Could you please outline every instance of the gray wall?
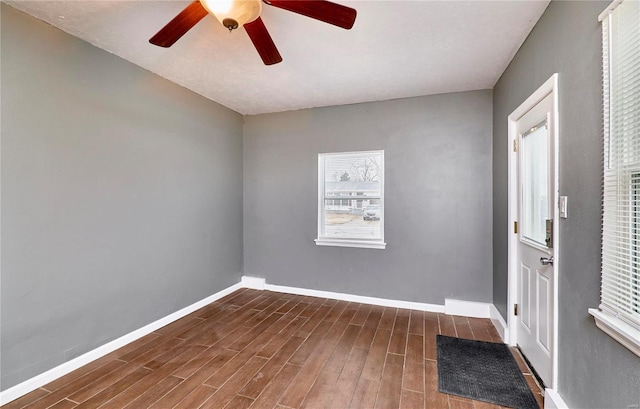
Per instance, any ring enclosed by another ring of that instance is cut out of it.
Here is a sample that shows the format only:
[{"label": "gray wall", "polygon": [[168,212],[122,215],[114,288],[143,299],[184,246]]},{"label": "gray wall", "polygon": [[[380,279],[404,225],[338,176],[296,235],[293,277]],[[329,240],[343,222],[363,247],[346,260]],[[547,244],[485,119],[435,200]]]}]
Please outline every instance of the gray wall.
[{"label": "gray wall", "polygon": [[[268,283],[386,298],[440,304],[447,298],[488,302],[492,299],[491,165],[492,91],[475,91],[381,102],[322,108],[245,117],[244,134],[244,273],[251,276],[265,277]],[[314,240],[317,235],[317,153],[385,149],[385,250],[315,246]]]},{"label": "gray wall", "polygon": [[609,0],[602,2],[552,2],[494,89],[494,149],[493,154],[494,218],[494,301],[505,317],[507,290],[507,116],[555,72],[559,73],[559,98],[560,150],[559,167],[560,193],[569,197],[569,218],[560,222],[559,311],[559,392],[571,408],[625,408],[640,404],[640,359],[597,328],[586,310],[599,305],[600,273],[600,237],[602,128],[601,85],[601,34],[597,16],[609,4]]},{"label": "gray wall", "polygon": [[3,390],[240,281],[242,259],[242,117],[238,114],[2,4],[2,259],[1,320],[2,386]]}]

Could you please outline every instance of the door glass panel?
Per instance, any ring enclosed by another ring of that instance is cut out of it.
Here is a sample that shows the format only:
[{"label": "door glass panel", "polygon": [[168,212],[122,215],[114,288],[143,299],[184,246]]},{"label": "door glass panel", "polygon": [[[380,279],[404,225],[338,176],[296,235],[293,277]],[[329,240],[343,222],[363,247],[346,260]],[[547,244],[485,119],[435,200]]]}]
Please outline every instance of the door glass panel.
[{"label": "door glass panel", "polygon": [[548,189],[548,142],[546,121],[522,135],[522,205],[523,237],[545,246],[546,230],[546,221],[549,217]]}]

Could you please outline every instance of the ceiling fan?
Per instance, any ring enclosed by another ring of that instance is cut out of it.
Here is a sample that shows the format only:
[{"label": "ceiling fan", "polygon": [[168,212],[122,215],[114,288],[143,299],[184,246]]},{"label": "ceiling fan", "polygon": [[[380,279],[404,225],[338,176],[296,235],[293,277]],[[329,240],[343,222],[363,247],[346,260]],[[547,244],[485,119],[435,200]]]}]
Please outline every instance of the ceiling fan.
[{"label": "ceiling fan", "polygon": [[346,29],[352,28],[356,17],[356,10],[352,8],[324,0],[196,0],[189,5],[148,41],[152,44],[163,47],[170,47],[204,17],[208,14],[212,14],[230,31],[243,26],[266,66],[281,62],[282,58],[277,49],[260,16],[262,8],[262,1],[268,5],[290,11]]}]

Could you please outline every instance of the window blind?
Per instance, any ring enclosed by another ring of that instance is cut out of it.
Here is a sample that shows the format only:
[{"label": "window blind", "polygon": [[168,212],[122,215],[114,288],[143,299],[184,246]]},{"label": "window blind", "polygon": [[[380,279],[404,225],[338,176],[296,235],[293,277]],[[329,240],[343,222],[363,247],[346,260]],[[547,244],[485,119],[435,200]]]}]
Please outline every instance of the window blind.
[{"label": "window blind", "polygon": [[318,155],[318,237],[315,241],[317,245],[385,249],[384,237],[384,151],[374,151],[347,152],[337,153],[322,153]]},{"label": "window blind", "polygon": [[615,316],[640,330],[640,1],[621,1],[602,14],[603,64],[604,149],[604,170],[602,232],[602,280],[600,309]]}]

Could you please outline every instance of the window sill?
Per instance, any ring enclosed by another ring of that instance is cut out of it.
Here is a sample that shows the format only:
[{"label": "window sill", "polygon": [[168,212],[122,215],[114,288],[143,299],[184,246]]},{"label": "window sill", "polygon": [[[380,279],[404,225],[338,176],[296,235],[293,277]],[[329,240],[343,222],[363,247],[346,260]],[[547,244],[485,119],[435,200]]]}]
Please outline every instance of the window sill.
[{"label": "window sill", "polygon": [[314,240],[317,246],[328,246],[347,247],[358,248],[381,249],[386,249],[386,243],[361,240],[335,239],[318,238]]},{"label": "window sill", "polygon": [[595,319],[597,327],[599,328],[638,356],[640,356],[640,331],[630,325],[611,315],[601,311],[598,309],[588,309],[589,312]]}]

